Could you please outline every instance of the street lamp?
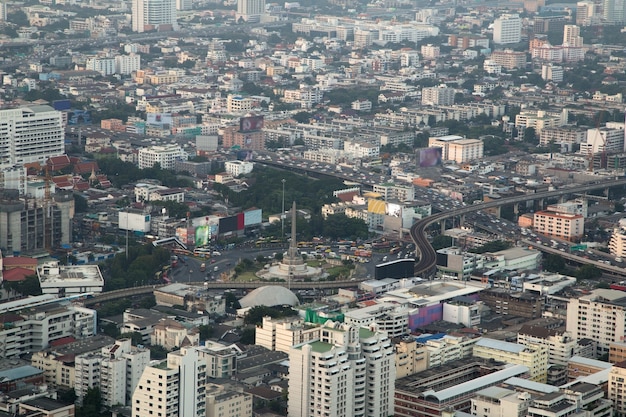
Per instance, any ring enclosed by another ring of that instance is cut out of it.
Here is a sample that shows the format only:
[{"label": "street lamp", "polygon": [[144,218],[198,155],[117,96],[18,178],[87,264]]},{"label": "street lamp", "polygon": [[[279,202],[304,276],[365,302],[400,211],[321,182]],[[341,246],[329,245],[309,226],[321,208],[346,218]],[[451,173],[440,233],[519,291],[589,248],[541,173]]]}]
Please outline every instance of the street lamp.
[{"label": "street lamp", "polygon": [[286,180],[282,178],[281,183],[282,181],[282,201],[281,222],[281,240],[284,240],[284,223],[285,203],[285,184]]}]

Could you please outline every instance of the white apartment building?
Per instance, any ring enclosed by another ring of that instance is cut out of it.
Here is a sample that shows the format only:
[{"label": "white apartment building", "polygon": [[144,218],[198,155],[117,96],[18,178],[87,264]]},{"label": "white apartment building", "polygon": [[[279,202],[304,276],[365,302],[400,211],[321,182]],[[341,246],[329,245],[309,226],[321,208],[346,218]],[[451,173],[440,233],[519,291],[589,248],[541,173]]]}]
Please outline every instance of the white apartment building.
[{"label": "white apartment building", "polygon": [[155,345],[162,346],[169,350],[179,347],[190,346],[194,346],[199,344],[199,332],[197,328],[190,329],[179,322],[171,319],[162,319],[154,326],[151,336],[150,334],[151,345]]},{"label": "white apartment building", "polygon": [[473,355],[477,357],[526,366],[529,370],[529,375],[531,380],[536,382],[547,383],[548,357],[548,348],[542,345],[537,345],[527,346],[483,337],[474,344],[473,351]]},{"label": "white apartment building", "polygon": [[207,377],[207,363],[199,358],[197,348],[191,348],[169,353],[166,360],[146,366],[141,376],[132,397],[132,417],[160,417],[206,417],[207,409],[206,389]]},{"label": "white apartment building", "polygon": [[615,416],[622,417],[626,416],[626,387],[624,383],[626,376],[626,368],[623,361],[622,363],[614,364],[609,372],[608,391],[607,397],[613,402],[615,409]]},{"label": "white apartment building", "polygon": [[580,153],[585,156],[587,155],[606,152],[608,154],[621,153],[625,151],[624,133],[623,124],[620,128],[613,128],[605,127],[588,129],[587,131],[586,142],[580,144]]},{"label": "white apartment building", "polygon": [[420,51],[424,59],[435,59],[439,57],[440,55],[440,46],[432,45],[433,44],[429,44],[425,45],[422,45]]},{"label": "white apartment building", "polygon": [[493,26],[493,40],[495,44],[513,44],[521,42],[522,19],[516,14],[504,14],[495,20]]},{"label": "white apartment building", "polygon": [[237,3],[237,9],[236,18],[237,20],[241,19],[247,22],[254,23],[258,23],[261,19],[262,15],[264,15],[266,6],[265,0],[238,0]]},{"label": "white apartment building", "polygon": [[246,113],[251,111],[254,109],[256,101],[249,97],[245,97],[238,95],[229,94],[227,97],[227,111],[230,113]]},{"label": "white apartment building", "polygon": [[99,72],[102,76],[107,76],[111,75],[115,73],[115,59],[106,57],[95,57],[87,59],[86,64],[86,69],[89,70]]},{"label": "white apartment building", "polygon": [[132,347],[130,339],[122,339],[109,346],[103,347],[99,353],[90,353],[79,355],[75,358],[75,383],[74,388],[79,401],[81,403],[89,388],[99,387],[102,396],[103,404],[110,407],[118,404],[129,405],[131,397],[145,368],[150,363],[150,353],[148,349]]},{"label": "white apartment building", "polygon": [[540,345],[545,345],[548,349],[548,363],[566,366],[573,355],[578,355],[580,348],[576,340],[570,333],[556,330],[557,329],[547,329],[544,327],[524,325],[518,332],[517,343],[525,346]]},{"label": "white apartment building", "polygon": [[381,303],[374,305],[351,310],[344,313],[344,323],[354,326],[358,328],[363,327],[368,327],[372,324],[376,324],[379,331],[385,331],[390,338],[402,337],[409,334],[408,321],[409,308],[403,307],[389,303]]},{"label": "white apartment building", "polygon": [[64,141],[65,135],[63,125],[63,114],[46,105],[30,105],[32,106],[4,110],[0,110],[0,165],[9,165],[24,164],[34,162],[45,162],[48,158],[65,154]]},{"label": "white apartment building", "polygon": [[154,184],[138,183],[134,187],[135,200],[136,202],[149,201],[169,201],[184,202],[184,190],[176,188],[170,188]]},{"label": "white apartment building", "polygon": [[328,321],[321,328],[320,339],[291,347],[290,354],[288,417],[311,417],[315,416],[336,417],[370,417],[385,417],[394,414],[395,355],[390,340],[384,333]]},{"label": "white apartment building", "polygon": [[571,150],[573,144],[579,144],[585,141],[587,136],[586,130],[581,129],[574,127],[570,127],[562,126],[564,127],[543,128],[540,134],[540,145],[544,146],[552,142],[559,144],[567,144],[569,149]]},{"label": "white apartment building", "polygon": [[596,12],[596,4],[592,1],[588,1],[586,0],[577,2],[576,7],[576,25],[588,26],[595,20],[599,20],[600,16]]},{"label": "white apartment building", "polygon": [[158,163],[162,169],[173,169],[176,161],[179,160],[187,160],[187,155],[180,146],[173,144],[167,145],[158,145],[139,149],[138,154],[138,167],[142,169],[153,167],[155,163]]},{"label": "white apartment building", "polygon": [[555,65],[551,63],[542,65],[542,79],[546,81],[552,81],[558,83],[563,81],[564,73],[563,67]]},{"label": "white apartment building", "polygon": [[564,31],[563,44],[566,44],[572,47],[583,47],[583,39],[580,35],[580,27],[576,25],[564,25]]},{"label": "white apartment building", "polygon": [[418,343],[412,338],[407,338],[396,343],[394,347],[395,353],[396,380],[422,371],[428,369],[428,352],[425,346],[416,344]]},{"label": "white apartment building", "polygon": [[533,214],[533,228],[535,232],[550,237],[555,237],[571,241],[581,238],[584,232],[584,218],[581,214],[561,213],[544,210],[546,211],[538,211]]},{"label": "white apartment building", "polygon": [[225,171],[229,173],[234,177],[238,177],[240,175],[244,175],[253,172],[254,163],[247,161],[234,160],[232,161],[225,161]]},{"label": "white apartment building", "polygon": [[141,33],[147,31],[164,29],[177,30],[177,21],[176,0],[132,0],[132,14],[131,19],[132,27],[132,31]]},{"label": "white apartment building", "polygon": [[303,320],[291,318],[275,319],[268,316],[263,318],[262,326],[256,328],[255,344],[266,348],[273,351],[277,351],[289,353],[292,346],[319,339],[320,331],[319,326],[305,324]]},{"label": "white apartment building", "polygon": [[50,294],[2,303],[2,313],[12,313],[11,325],[5,324],[0,325],[0,358],[10,358],[42,350],[48,347],[50,342],[70,336],[80,339],[91,336],[96,335],[96,314],[95,310],[79,307],[60,300],[56,300]]},{"label": "white apartment building", "polygon": [[360,111],[371,111],[372,107],[372,103],[370,100],[362,99],[358,99],[360,100],[356,100],[351,103],[351,107],[353,110]]},{"label": "white apartment building", "polygon": [[446,106],[453,105],[456,91],[454,88],[448,87],[444,84],[438,86],[432,87],[426,87],[422,89],[422,96],[421,103],[422,105],[441,106]]},{"label": "white apartment building", "polygon": [[141,69],[141,63],[140,54],[131,53],[127,55],[119,55],[115,57],[115,73],[123,75],[129,75]]},{"label": "white apartment building", "polygon": [[451,142],[448,145],[447,159],[459,163],[463,163],[481,160],[484,155],[484,145],[482,140],[478,139],[463,139]]},{"label": "white apartment building", "polygon": [[410,186],[399,185],[391,183],[387,183],[383,184],[375,184],[373,187],[373,192],[381,194],[381,197],[386,201],[392,200],[405,201],[413,201],[415,198],[415,189],[412,185]]},{"label": "white apartment building", "polygon": [[549,128],[558,127],[566,124],[566,118],[563,114],[559,115],[552,115],[542,110],[538,111],[529,110],[523,111],[516,115],[515,126],[522,129],[530,128],[530,127],[534,128],[536,133],[539,135],[544,128]]},{"label": "white apartment building", "polygon": [[595,289],[590,294],[575,298],[571,298],[568,303],[566,329],[576,340],[587,338],[596,341],[599,354],[608,353],[610,342],[622,342],[626,337],[624,317],[626,313],[626,294],[622,291],[607,289]]},{"label": "white apartment building", "polygon": [[215,384],[208,384],[206,389],[207,407],[207,413],[206,417],[252,417],[253,400],[253,396],[246,393],[226,390],[223,386]]},{"label": "white apartment building", "polygon": [[349,140],[344,141],[344,153],[351,158],[367,159],[370,158],[378,158],[380,155],[380,148],[378,145],[363,141]]},{"label": "white apartment building", "polygon": [[622,257],[626,258],[626,221],[621,220],[620,221],[620,227],[614,228],[609,243],[609,250],[611,254],[616,257]]},{"label": "white apartment building", "polygon": [[[437,339],[430,339],[420,345],[425,348],[428,354],[427,359],[427,369],[443,365],[449,362],[463,359],[471,357],[473,353],[473,346],[480,338],[474,338],[447,335]],[[420,343],[418,339],[418,347]]]}]

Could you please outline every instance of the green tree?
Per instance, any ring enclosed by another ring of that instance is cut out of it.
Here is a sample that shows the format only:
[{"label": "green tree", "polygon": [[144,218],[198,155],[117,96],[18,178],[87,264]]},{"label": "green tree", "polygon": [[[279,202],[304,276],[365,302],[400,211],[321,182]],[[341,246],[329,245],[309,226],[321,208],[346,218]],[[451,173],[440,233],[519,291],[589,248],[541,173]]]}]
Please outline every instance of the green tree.
[{"label": "green tree", "polygon": [[214,328],[208,325],[200,325],[199,328],[199,332],[200,340],[206,340],[210,338],[214,333]]},{"label": "green tree", "polygon": [[24,296],[34,296],[41,295],[42,293],[41,287],[38,279],[36,275],[31,275],[26,277],[23,281],[4,281],[2,284],[5,289],[18,293]]},{"label": "green tree", "polygon": [[311,119],[311,114],[305,111],[301,111],[292,116],[292,118],[296,121],[300,123],[309,123],[310,117]]},{"label": "green tree", "polygon": [[166,358],[167,356],[168,350],[164,347],[160,345],[151,345],[149,349],[150,351],[150,359],[153,360],[162,360]]},{"label": "green tree", "polygon": [[479,247],[470,249],[469,252],[476,253],[480,254],[490,252],[496,252],[510,248],[513,245],[507,241],[495,240],[497,241],[492,241],[485,244]]},{"label": "green tree", "polygon": [[524,134],[524,142],[531,144],[537,145],[539,142],[539,138],[537,137],[535,129],[533,127],[529,127],[525,129]]},{"label": "green tree", "polygon": [[433,240],[431,244],[434,249],[437,250],[445,248],[451,247],[453,243],[453,241],[452,237],[443,235],[438,235],[433,238]]},{"label": "green tree", "polygon": [[228,309],[234,310],[242,308],[237,298],[234,293],[233,293],[229,291],[224,293],[225,303],[225,307]]},{"label": "green tree", "polygon": [[74,388],[69,388],[71,389],[63,390],[58,390],[57,393],[57,397],[60,402],[68,404],[74,404],[76,401],[77,397]]},{"label": "green tree", "polygon": [[98,387],[88,389],[86,394],[83,399],[82,406],[77,411],[77,417],[91,417],[100,415],[102,407],[102,401],[101,392]]},{"label": "green tree", "polygon": [[577,269],[574,276],[578,279],[587,280],[594,280],[600,278],[602,275],[602,271],[594,265],[586,264]]},{"label": "green tree", "polygon": [[241,336],[240,343],[247,345],[251,345],[255,344],[255,333],[256,327],[252,326],[252,327],[245,327],[241,333]]},{"label": "green tree", "polygon": [[564,258],[560,256],[553,254],[547,254],[544,258],[543,262],[543,266],[545,270],[552,272],[556,272],[560,273],[565,271],[567,267],[566,266]]},{"label": "green tree", "polygon": [[133,346],[142,345],[143,343],[143,336],[138,332],[132,332],[130,333],[124,333],[120,335],[118,339],[131,339],[131,342]]}]

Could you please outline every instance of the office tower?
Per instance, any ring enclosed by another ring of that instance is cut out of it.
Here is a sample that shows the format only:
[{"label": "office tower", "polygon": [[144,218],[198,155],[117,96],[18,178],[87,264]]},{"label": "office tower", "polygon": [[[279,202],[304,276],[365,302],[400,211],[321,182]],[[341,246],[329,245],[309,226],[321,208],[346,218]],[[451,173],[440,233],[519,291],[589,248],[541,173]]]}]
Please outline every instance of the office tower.
[{"label": "office tower", "polygon": [[237,11],[236,18],[238,21],[241,20],[248,22],[255,23],[260,21],[261,17],[265,12],[265,0],[238,0],[237,5]]},{"label": "office tower", "polygon": [[583,47],[583,39],[580,35],[580,27],[576,25],[564,25],[564,29],[563,44],[566,44],[572,47]]},{"label": "office tower", "polygon": [[518,14],[505,14],[494,20],[493,31],[493,41],[497,44],[510,44],[519,43],[521,40],[522,21]]},{"label": "office tower", "polygon": [[182,11],[187,10],[191,10],[192,8],[192,0],[176,0],[176,9]]},{"label": "office tower", "polygon": [[395,373],[395,359],[393,347],[387,335],[372,328],[362,328],[328,321],[321,329],[319,339],[294,346],[290,349],[289,390],[288,417],[311,417],[315,416],[338,417],[386,417],[393,414],[393,404]]},{"label": "office tower", "polygon": [[604,0],[603,5],[603,14],[604,20],[608,23],[617,24],[621,24],[626,22],[626,0]]},{"label": "office tower", "polygon": [[30,106],[4,110],[0,110],[0,166],[22,164],[34,162],[44,162],[50,157],[62,155],[64,151],[64,132],[62,124],[62,113],[46,105],[34,105]]},{"label": "office tower", "polygon": [[176,19],[177,15],[176,8],[176,0],[132,0],[132,30],[135,32],[142,32],[154,30],[162,31],[173,30],[177,30],[177,24]]}]

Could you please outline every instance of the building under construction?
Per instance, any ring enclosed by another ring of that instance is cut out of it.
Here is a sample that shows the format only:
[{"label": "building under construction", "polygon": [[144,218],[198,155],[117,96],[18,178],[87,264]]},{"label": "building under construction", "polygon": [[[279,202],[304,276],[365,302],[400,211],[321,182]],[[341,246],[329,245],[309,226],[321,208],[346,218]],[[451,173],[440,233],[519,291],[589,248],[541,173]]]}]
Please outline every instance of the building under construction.
[{"label": "building under construction", "polygon": [[58,192],[47,198],[41,199],[25,197],[20,197],[17,190],[0,190],[0,249],[6,254],[30,254],[58,247],[63,244],[71,244],[72,236],[72,220],[74,216],[74,200],[72,192]]}]

